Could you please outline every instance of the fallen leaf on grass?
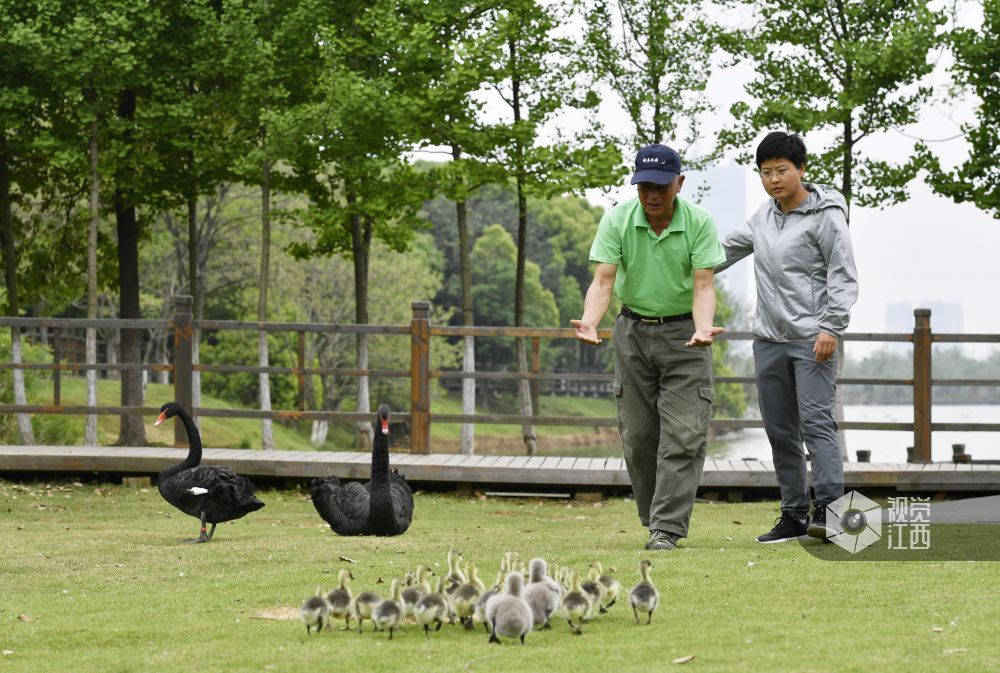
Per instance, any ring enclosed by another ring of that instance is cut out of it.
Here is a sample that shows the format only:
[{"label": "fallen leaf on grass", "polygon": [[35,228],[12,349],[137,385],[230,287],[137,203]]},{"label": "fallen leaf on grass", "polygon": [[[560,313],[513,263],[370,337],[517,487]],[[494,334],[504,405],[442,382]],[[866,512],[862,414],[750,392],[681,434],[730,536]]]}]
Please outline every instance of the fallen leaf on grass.
[{"label": "fallen leaf on grass", "polygon": [[342,561],[354,564],[358,562],[357,561],[348,557],[342,555],[338,558]]},{"label": "fallen leaf on grass", "polygon": [[299,619],[299,608],[292,606],[276,606],[254,613],[251,617],[255,619],[260,619],[281,621]]},{"label": "fallen leaf on grass", "polygon": [[695,655],[691,654],[693,655],[688,655],[674,659],[671,663],[674,664],[682,664],[687,663],[691,661],[695,658]]},{"label": "fallen leaf on grass", "polygon": [[29,622],[34,621],[32,617],[25,613],[22,613],[18,615],[18,621],[25,622]]},{"label": "fallen leaf on grass", "polygon": [[742,525],[741,521],[733,520],[732,523],[738,525]]}]

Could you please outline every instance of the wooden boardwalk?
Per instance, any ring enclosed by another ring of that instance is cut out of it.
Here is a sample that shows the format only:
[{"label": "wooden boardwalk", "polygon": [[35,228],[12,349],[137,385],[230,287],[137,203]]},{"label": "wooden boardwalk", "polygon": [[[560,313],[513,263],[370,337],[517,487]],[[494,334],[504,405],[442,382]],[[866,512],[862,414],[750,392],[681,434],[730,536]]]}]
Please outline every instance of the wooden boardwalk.
[{"label": "wooden boardwalk", "polygon": [[[572,490],[597,490],[605,488],[628,488],[630,484],[622,458],[532,457],[518,456],[392,453],[390,463],[413,483],[450,483],[476,486],[514,485]],[[129,475],[153,474],[184,459],[187,449],[152,447],[0,446],[0,473],[107,473]],[[908,491],[1000,491],[1000,465],[955,464],[951,463],[906,464],[849,463],[845,465],[845,488]],[[370,467],[370,452],[269,451],[242,449],[204,449],[203,464],[226,465],[241,474],[253,477],[302,479],[332,475],[350,479],[367,479]],[[709,460],[705,464],[701,481],[702,490],[764,489],[778,491],[771,461]]]}]

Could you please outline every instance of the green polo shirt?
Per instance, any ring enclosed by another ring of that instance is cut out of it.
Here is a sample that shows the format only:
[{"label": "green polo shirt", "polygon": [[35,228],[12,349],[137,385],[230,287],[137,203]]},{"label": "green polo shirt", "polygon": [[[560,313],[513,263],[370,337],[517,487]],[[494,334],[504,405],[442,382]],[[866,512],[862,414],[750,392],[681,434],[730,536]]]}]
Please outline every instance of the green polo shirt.
[{"label": "green polo shirt", "polygon": [[710,269],[724,262],[727,257],[718,238],[714,220],[705,209],[678,196],[673,217],[668,227],[657,236],[652,232],[638,197],[617,205],[603,216],[590,252],[590,261],[618,265],[613,294],[634,312],[649,316],[671,316],[691,312],[693,302],[693,269]]}]

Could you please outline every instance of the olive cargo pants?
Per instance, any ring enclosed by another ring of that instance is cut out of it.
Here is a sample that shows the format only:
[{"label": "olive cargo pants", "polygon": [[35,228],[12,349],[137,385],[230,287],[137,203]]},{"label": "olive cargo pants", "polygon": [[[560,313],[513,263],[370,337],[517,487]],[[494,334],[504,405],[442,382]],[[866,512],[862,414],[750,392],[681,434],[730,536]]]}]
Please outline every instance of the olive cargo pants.
[{"label": "olive cargo pants", "polygon": [[624,443],[624,457],[631,482],[641,523],[651,530],[660,530],[686,537],[692,509],[705,458],[708,425],[714,398],[711,348],[685,346],[695,329],[691,319],[661,324],[651,324],[619,316],[613,329],[613,343],[615,355],[615,392],[620,433]]}]

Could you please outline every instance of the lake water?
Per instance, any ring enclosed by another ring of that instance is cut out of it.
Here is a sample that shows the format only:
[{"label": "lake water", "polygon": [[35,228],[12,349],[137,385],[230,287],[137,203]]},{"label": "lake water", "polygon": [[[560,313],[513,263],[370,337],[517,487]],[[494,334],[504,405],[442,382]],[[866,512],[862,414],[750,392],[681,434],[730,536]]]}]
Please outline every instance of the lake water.
[{"label": "lake water", "polygon": [[[856,460],[856,451],[860,449],[871,450],[871,462],[906,462],[906,447],[913,445],[913,433],[904,431],[847,430],[848,453],[852,462]],[[977,460],[987,459],[1000,460],[1000,433],[986,432],[933,432],[932,437],[932,460],[936,462],[951,462],[953,443],[964,443],[968,454]],[[712,442],[709,448],[709,457],[731,459],[754,458],[764,460],[771,460],[771,449],[763,429],[747,429],[725,435]],[[1000,423],[1000,405],[934,405],[932,413],[933,422]],[[912,405],[850,405],[845,407],[845,420],[875,422],[913,422]]]}]

